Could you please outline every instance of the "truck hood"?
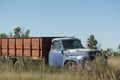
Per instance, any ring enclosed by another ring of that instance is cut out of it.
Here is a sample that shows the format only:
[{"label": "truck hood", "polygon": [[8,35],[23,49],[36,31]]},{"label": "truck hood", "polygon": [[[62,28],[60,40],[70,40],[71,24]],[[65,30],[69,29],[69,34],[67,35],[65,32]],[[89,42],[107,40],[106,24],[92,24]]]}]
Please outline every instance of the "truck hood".
[{"label": "truck hood", "polygon": [[68,50],[72,52],[77,51],[83,52],[90,51],[96,51],[93,49],[70,49]]},{"label": "truck hood", "polygon": [[66,55],[72,55],[76,56],[80,55],[87,56],[90,54],[88,53],[92,51],[93,52],[96,50],[92,49],[69,49],[64,52]]}]

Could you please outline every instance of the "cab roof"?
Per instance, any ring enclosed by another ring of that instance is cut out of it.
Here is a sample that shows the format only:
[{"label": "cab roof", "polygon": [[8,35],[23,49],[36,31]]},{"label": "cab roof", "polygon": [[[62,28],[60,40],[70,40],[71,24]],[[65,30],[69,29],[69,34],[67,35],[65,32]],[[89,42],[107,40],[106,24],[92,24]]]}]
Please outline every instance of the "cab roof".
[{"label": "cab roof", "polygon": [[54,41],[66,40],[70,40],[77,39],[79,38],[71,37],[67,37],[63,38],[55,38],[51,41],[53,42]]}]

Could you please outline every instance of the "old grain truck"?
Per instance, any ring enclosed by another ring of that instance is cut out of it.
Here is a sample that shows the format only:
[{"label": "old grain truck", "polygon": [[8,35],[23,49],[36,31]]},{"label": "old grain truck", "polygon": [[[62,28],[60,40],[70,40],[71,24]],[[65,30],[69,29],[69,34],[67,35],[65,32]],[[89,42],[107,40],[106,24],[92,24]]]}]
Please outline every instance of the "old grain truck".
[{"label": "old grain truck", "polygon": [[72,37],[41,37],[32,37],[28,38],[0,38],[0,55],[3,56],[9,57],[13,59],[18,59],[24,57],[34,60],[43,60],[44,57],[46,63],[47,63],[51,66],[60,66],[62,67],[69,62],[71,62],[71,61],[76,63],[79,64],[83,63],[87,58],[94,59],[94,57],[100,52],[95,50],[87,49],[83,48],[83,47],[80,40],[76,38]]}]

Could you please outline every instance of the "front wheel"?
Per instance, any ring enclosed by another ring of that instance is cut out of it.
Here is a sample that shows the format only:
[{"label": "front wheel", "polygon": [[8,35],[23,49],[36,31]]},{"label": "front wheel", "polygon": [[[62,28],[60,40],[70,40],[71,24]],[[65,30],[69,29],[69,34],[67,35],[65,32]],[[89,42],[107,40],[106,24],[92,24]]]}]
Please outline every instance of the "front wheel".
[{"label": "front wheel", "polygon": [[78,66],[76,62],[74,61],[66,61],[64,65],[64,68],[67,69],[72,69],[73,67],[73,69],[77,67]]}]

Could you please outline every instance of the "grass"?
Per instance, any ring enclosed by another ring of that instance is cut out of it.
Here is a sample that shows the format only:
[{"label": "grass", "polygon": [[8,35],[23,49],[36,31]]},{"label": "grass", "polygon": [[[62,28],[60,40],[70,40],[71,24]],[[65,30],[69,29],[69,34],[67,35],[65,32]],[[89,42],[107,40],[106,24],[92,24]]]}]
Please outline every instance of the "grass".
[{"label": "grass", "polygon": [[116,68],[120,69],[120,56],[118,56],[112,57],[114,56],[110,57],[108,62],[109,62],[110,65]]},{"label": "grass", "polygon": [[47,65],[44,64],[44,60],[42,63],[39,61],[34,61],[28,60],[30,61],[24,61],[24,64],[22,60],[18,60],[16,64],[14,65],[12,65],[12,61],[11,60],[7,60],[2,57],[0,59],[0,80],[120,80],[120,76],[119,78],[120,72],[120,61],[119,63],[120,57],[110,57],[108,61],[108,64],[106,64],[105,59],[104,61],[102,57],[99,57],[95,60],[92,62],[90,62],[86,63],[84,68],[80,66],[77,66],[71,67],[68,69],[61,68],[57,67],[51,67]]},{"label": "grass", "polygon": [[116,56],[114,57],[110,57],[108,63],[109,61],[109,65],[113,67],[114,69],[115,67],[115,75],[117,79],[118,80],[120,80],[120,56]]}]

